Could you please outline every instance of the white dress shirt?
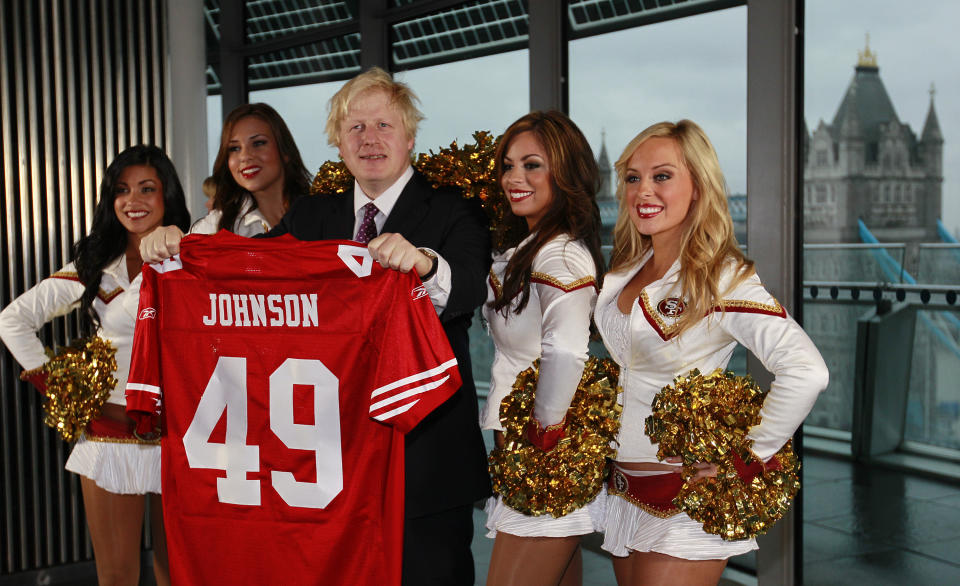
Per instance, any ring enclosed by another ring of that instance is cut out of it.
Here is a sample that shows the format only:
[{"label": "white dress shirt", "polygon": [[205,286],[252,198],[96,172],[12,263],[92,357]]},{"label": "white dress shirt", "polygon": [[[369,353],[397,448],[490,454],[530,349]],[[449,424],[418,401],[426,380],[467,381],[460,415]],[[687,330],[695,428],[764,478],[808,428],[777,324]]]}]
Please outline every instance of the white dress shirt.
[{"label": "white dress shirt", "polygon": [[[369,203],[373,203],[379,211],[374,218],[378,235],[381,233],[388,217],[398,200],[403,190],[414,174],[413,166],[408,166],[405,172],[389,187],[375,199],[371,199],[363,190],[359,183],[355,179],[354,188],[354,198],[355,222],[352,234],[356,236],[364,215],[362,208]],[[432,249],[424,248],[437,256],[437,270],[430,278],[423,282],[438,315],[442,313],[448,300],[452,286],[452,276],[450,267],[446,260]]]}]

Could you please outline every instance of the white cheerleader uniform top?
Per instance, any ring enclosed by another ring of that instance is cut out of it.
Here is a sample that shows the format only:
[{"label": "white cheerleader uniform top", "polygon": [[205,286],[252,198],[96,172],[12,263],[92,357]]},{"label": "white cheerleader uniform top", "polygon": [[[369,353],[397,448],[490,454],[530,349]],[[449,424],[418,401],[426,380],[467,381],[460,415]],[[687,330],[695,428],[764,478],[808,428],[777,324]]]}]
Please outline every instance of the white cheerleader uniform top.
[{"label": "white cheerleader uniform top", "polygon": [[[657,447],[644,432],[645,419],[651,414],[653,397],[674,379],[696,369],[705,375],[726,366],[738,342],[750,350],[775,377],[761,410],[761,423],[750,430],[754,453],[765,461],[778,451],[790,438],[812,408],[817,397],[828,385],[828,370],[820,354],[808,336],[777,300],[766,291],[755,273],[723,295],[722,307],[716,306],[700,321],[678,336],[676,323],[687,307],[681,296],[679,259],[662,278],[648,285],[633,304],[629,315],[622,314],[616,301],[625,286],[651,256],[650,251],[634,268],[607,274],[597,302],[595,321],[608,351],[621,367],[622,411],[617,460],[627,462],[657,462]],[[719,291],[724,292],[735,275],[735,265],[733,261],[726,265],[719,284]]]},{"label": "white cheerleader uniform top", "polygon": [[[268,232],[272,228],[258,208],[253,209],[253,197],[247,193],[240,211],[231,231],[240,236],[251,237]],[[189,231],[190,234],[214,234],[219,231],[219,225],[222,215],[222,210],[214,209],[198,220],[192,225]]]},{"label": "white cheerleader uniform top", "polygon": [[[573,240],[567,235],[560,235],[545,243],[537,253],[532,264],[529,301],[520,315],[513,313],[520,296],[513,300],[506,316],[485,304],[482,310],[495,345],[489,396],[480,416],[481,428],[503,430],[499,417],[500,402],[510,393],[518,374],[531,366],[535,359],[541,358],[534,413],[537,419],[544,427],[560,422],[564,417],[579,383],[587,356],[590,320],[597,295],[596,267],[588,249],[582,242]],[[531,239],[531,234],[517,247],[494,255],[488,282],[487,303],[492,302],[501,290],[507,264],[514,253]]]},{"label": "white cheerleader uniform top", "polygon": [[[36,333],[51,319],[67,314],[78,306],[85,287],[79,280],[74,264],[70,263],[12,301],[0,314],[0,337],[15,358],[25,370],[31,370],[41,366],[49,360]],[[103,269],[99,292],[92,305],[101,322],[96,335],[109,341],[116,350],[117,369],[113,374],[118,381],[108,399],[109,403],[125,405],[124,390],[129,369],[133,336],[138,307],[141,278],[139,272],[131,282],[127,274],[125,255],[121,255]]]}]

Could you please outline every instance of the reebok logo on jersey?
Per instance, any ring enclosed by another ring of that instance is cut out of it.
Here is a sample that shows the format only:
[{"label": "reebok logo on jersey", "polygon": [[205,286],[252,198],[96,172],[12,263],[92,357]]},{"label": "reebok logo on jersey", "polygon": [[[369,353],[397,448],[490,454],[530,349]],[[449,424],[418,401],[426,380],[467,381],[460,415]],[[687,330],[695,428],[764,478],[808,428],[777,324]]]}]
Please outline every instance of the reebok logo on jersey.
[{"label": "reebok logo on jersey", "polygon": [[150,319],[154,319],[156,315],[156,310],[151,307],[149,308],[144,308],[140,313],[138,317],[139,320]]},{"label": "reebok logo on jersey", "polygon": [[413,300],[417,300],[427,296],[428,293],[424,285],[420,285],[411,290],[411,295]]}]

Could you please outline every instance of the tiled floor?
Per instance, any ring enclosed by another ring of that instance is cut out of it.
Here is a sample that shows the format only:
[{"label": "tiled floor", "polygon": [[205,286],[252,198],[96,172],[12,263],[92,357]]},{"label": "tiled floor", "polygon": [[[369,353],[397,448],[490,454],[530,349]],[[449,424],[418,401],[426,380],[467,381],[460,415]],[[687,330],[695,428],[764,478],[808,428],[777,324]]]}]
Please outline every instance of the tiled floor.
[{"label": "tiled floor", "polygon": [[[804,487],[801,493],[803,512],[803,584],[809,586],[960,585],[960,482],[938,481],[875,466],[869,467],[840,459],[808,453],[804,458]],[[584,586],[613,586],[615,582],[610,560],[599,548],[598,535],[587,539],[584,551]],[[493,540],[484,537],[484,512],[476,510],[474,516],[476,530],[473,544],[478,584],[485,584]],[[96,583],[91,579],[71,579],[60,572],[58,576],[47,575],[41,582],[36,575],[30,583],[49,583],[83,585]],[[755,579],[733,575],[723,580],[722,585],[756,584]],[[14,579],[11,583],[28,583]]]},{"label": "tiled floor", "polygon": [[918,476],[826,457],[808,455],[805,459],[803,499],[804,535],[803,568],[805,585],[862,584],[960,584],[960,484],[926,479]]},{"label": "tiled floor", "polygon": [[[810,586],[863,585],[960,585],[960,483],[939,481],[877,467],[869,467],[840,459],[808,453],[804,458],[803,518],[804,548],[802,554],[803,584]],[[615,584],[610,560],[599,548],[599,541],[591,538],[584,549],[584,586],[606,586]],[[474,554],[477,566],[477,585],[485,583],[493,541],[483,536],[484,513],[477,509],[475,516]],[[756,584],[755,580],[732,576],[724,584]]]}]

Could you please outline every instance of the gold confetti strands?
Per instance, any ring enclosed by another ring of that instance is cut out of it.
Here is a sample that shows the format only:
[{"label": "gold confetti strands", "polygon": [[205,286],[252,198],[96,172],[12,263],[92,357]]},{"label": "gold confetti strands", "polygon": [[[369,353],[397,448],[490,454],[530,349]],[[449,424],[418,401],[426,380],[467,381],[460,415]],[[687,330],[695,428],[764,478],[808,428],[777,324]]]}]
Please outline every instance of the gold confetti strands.
[{"label": "gold confetti strands", "polygon": [[118,381],[112,376],[117,367],[115,357],[116,351],[109,342],[99,337],[94,336],[64,347],[40,369],[48,374],[45,405],[45,424],[57,430],[64,440],[70,442],[75,441],[91,421],[100,415],[100,410]]},{"label": "gold confetti strands", "polygon": [[618,433],[621,409],[616,398],[621,391],[617,384],[620,369],[612,360],[590,357],[566,417],[566,432],[552,451],[545,452],[530,443],[524,432],[531,419],[539,370],[539,359],[531,367],[519,374],[511,392],[500,405],[500,420],[504,427],[505,442],[503,448],[494,449],[489,456],[489,467],[495,492],[501,495],[507,505],[521,513],[537,516],[547,514],[560,518],[592,501],[601,490],[606,471],[606,459],[614,455],[615,450],[611,445]]},{"label": "gold confetti strands", "polygon": [[[683,476],[685,481],[673,505],[703,524],[704,530],[728,540],[743,540],[764,533],[787,512],[800,485],[797,476],[800,463],[789,441],[774,457],[778,466],[768,466],[748,482],[738,473],[735,463],[736,457],[748,465],[758,460],[751,450],[752,440],[746,437],[750,428],[760,423],[760,410],[767,392],[760,389],[749,376],[741,377],[718,369],[707,376],[694,369],[686,376],[678,377],[655,396],[652,415],[646,419],[646,433],[658,447],[658,459],[681,455],[684,465]],[[695,483],[689,482],[696,472],[692,465],[696,462],[708,462],[718,465],[717,476]]]}]

